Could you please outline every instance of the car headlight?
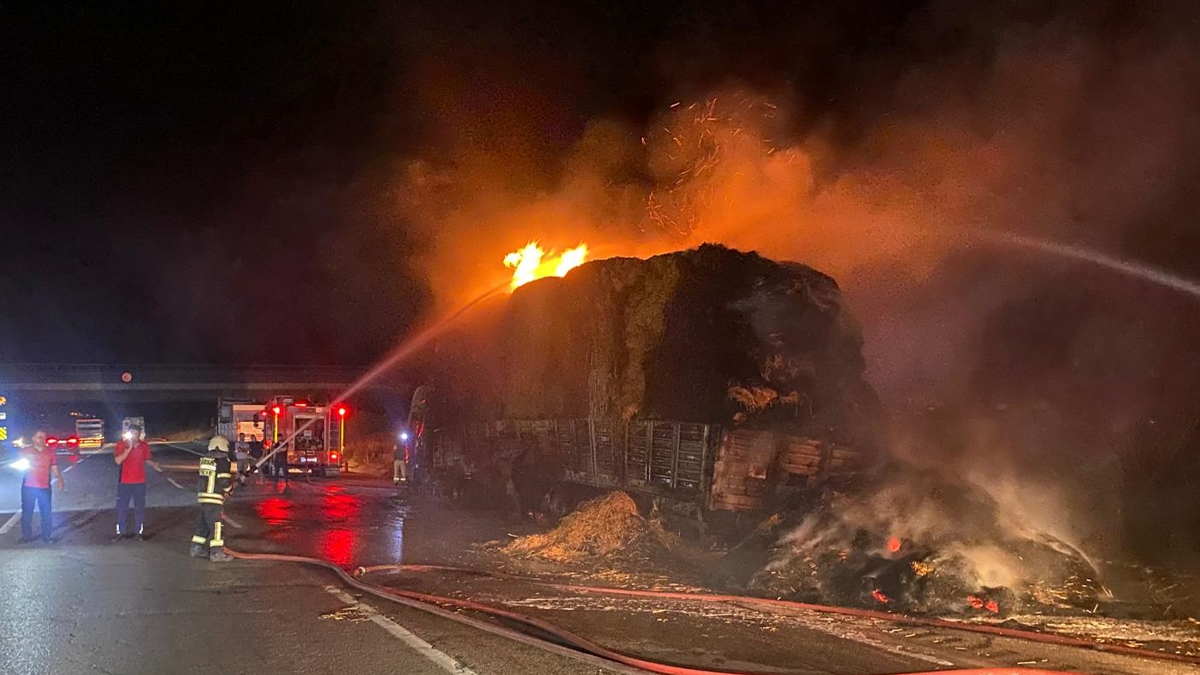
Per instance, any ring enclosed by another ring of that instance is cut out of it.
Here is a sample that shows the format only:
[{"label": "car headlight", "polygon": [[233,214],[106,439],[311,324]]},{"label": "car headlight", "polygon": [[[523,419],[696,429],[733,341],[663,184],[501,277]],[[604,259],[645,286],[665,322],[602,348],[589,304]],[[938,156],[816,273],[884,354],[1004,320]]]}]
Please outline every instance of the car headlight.
[{"label": "car headlight", "polygon": [[28,458],[23,457],[14,461],[9,464],[10,468],[12,468],[18,471],[25,471],[30,468],[31,464]]}]

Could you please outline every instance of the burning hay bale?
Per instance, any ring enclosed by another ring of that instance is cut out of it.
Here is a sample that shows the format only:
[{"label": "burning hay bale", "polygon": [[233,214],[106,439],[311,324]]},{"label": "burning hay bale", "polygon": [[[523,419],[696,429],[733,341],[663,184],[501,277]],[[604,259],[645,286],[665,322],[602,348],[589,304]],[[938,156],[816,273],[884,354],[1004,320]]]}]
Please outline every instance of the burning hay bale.
[{"label": "burning hay bale", "polygon": [[504,551],[513,556],[534,557],[557,562],[572,562],[587,558],[631,557],[647,557],[675,547],[676,537],[663,529],[660,523],[642,517],[634,500],[625,492],[615,491],[582,504],[579,509],[563,518],[558,525],[547,533],[530,535],[518,538],[506,546]]},{"label": "burning hay bale", "polygon": [[697,420],[779,426],[845,436],[870,428],[877,409],[876,398],[865,380],[859,328],[845,307],[834,280],[804,265],[780,262],[714,245],[642,259],[616,258],[584,264],[565,277],[537,281],[517,289],[511,297],[499,332],[504,386],[496,389],[502,418],[644,418]]}]

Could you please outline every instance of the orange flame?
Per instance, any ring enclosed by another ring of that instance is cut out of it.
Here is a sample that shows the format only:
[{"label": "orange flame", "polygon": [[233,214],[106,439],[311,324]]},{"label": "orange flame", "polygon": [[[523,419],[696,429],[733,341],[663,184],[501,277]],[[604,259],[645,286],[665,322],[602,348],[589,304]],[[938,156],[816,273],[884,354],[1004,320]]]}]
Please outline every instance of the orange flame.
[{"label": "orange flame", "polygon": [[564,251],[556,257],[553,249],[547,254],[539,245],[537,241],[530,241],[526,246],[504,256],[504,265],[514,269],[509,289],[514,289],[536,279],[551,276],[563,277],[571,270],[585,262],[588,254],[588,246],[582,243],[578,246]]}]

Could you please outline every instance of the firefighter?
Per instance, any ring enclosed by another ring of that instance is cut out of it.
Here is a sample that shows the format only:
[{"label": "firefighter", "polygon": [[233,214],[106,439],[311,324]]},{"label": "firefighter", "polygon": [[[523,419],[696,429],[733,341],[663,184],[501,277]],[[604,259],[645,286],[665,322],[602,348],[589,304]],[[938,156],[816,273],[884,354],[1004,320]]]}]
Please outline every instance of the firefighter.
[{"label": "firefighter", "polygon": [[235,464],[230,452],[229,440],[217,434],[209,441],[207,454],[200,458],[198,490],[199,514],[196,530],[192,540],[190,555],[195,558],[207,558],[214,562],[225,562],[233,559],[223,548],[223,504],[232,487],[232,468]]}]

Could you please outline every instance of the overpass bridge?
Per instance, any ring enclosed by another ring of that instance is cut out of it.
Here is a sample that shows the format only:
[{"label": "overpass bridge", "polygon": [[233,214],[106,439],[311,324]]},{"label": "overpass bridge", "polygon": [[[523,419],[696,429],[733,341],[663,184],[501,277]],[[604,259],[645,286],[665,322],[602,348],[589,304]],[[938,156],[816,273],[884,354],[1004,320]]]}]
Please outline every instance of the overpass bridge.
[{"label": "overpass bridge", "polygon": [[[130,364],[0,364],[0,396],[30,404],[65,402],[188,402],[215,401],[218,397],[235,398],[263,398],[275,394],[288,394],[316,399],[327,399],[346,389],[367,371],[367,367],[273,365]],[[402,390],[406,387],[392,374],[386,374],[367,384],[366,389]]]}]

